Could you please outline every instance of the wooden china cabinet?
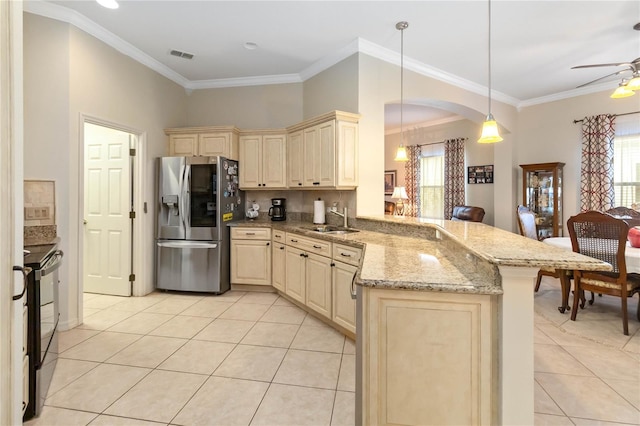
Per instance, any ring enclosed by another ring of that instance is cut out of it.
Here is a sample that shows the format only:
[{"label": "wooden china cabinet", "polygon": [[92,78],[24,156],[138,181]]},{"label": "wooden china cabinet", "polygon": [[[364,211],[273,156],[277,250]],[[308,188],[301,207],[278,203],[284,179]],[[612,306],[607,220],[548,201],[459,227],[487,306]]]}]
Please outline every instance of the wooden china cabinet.
[{"label": "wooden china cabinet", "polygon": [[551,163],[542,163],[536,164],[520,165],[523,171],[523,205],[530,209],[535,214],[538,237],[541,240],[545,238],[563,236],[562,193],[562,189],[563,169],[564,163],[558,162]]}]

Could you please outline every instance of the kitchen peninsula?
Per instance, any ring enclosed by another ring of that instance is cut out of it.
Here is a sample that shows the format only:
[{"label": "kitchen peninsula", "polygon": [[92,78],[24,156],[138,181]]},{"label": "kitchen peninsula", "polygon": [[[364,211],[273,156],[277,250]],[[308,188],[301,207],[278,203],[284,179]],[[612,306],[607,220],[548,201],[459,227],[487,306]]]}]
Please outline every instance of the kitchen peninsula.
[{"label": "kitchen peninsula", "polygon": [[533,424],[534,381],[533,376],[533,284],[539,268],[545,266],[567,269],[610,270],[609,264],[562,249],[555,249],[512,233],[479,223],[381,216],[377,217],[358,217],[349,224],[360,232],[330,235],[312,231],[309,222],[240,222],[237,226],[260,226],[365,249],[355,279],[357,290],[357,319],[356,424]]}]

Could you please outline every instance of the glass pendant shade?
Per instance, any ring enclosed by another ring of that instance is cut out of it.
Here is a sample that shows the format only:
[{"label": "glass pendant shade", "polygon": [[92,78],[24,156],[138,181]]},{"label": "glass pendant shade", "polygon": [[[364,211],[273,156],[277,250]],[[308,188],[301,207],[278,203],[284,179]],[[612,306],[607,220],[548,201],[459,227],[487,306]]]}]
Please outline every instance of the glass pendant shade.
[{"label": "glass pendant shade", "polygon": [[409,160],[407,154],[406,148],[401,144],[397,149],[396,154],[394,161],[396,161],[405,162]]},{"label": "glass pendant shade", "polygon": [[629,90],[636,91],[640,90],[640,76],[635,76],[626,84],[626,88]]},{"label": "glass pendant shade", "polygon": [[497,123],[491,113],[487,117],[483,124],[482,133],[478,143],[494,143],[502,141],[503,139],[499,134]]},{"label": "glass pendant shade", "polygon": [[629,97],[634,95],[635,93],[634,91],[629,89],[626,85],[620,85],[610,96],[610,98],[616,99]]}]

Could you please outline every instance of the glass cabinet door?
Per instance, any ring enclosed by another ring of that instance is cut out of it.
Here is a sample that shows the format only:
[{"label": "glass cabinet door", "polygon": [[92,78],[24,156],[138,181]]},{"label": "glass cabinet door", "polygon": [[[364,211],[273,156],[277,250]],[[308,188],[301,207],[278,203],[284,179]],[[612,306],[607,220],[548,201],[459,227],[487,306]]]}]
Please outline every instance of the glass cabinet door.
[{"label": "glass cabinet door", "polygon": [[523,205],[525,206],[535,214],[538,237],[539,240],[549,237],[563,236],[562,199],[562,169],[565,163],[543,163],[539,164],[521,165],[523,172]]}]

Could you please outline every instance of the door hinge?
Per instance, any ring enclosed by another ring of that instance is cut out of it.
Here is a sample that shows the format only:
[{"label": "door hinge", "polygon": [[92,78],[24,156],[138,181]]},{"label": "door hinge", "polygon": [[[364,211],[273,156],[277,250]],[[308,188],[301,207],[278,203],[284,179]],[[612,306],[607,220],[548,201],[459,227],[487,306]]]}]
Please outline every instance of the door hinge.
[{"label": "door hinge", "polygon": [[135,219],[136,216],[135,211],[130,211],[129,216],[130,219]]},{"label": "door hinge", "polygon": [[133,148],[129,150],[130,152],[130,156],[135,156],[136,154],[136,150],[137,149]]},{"label": "door hinge", "polygon": [[135,280],[135,274],[130,274],[129,276],[129,280],[130,282],[134,282]]}]

